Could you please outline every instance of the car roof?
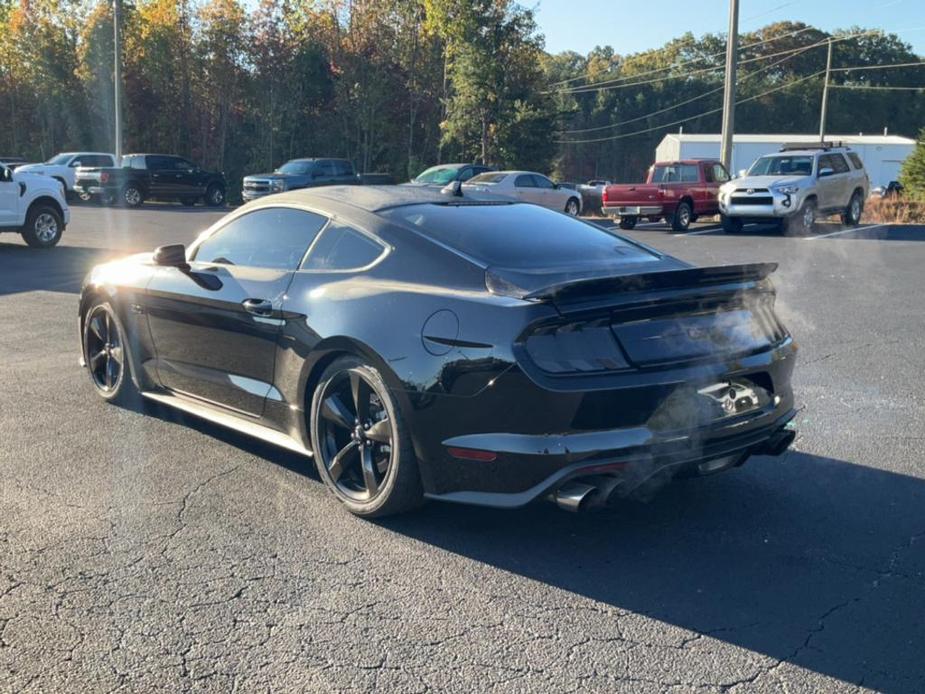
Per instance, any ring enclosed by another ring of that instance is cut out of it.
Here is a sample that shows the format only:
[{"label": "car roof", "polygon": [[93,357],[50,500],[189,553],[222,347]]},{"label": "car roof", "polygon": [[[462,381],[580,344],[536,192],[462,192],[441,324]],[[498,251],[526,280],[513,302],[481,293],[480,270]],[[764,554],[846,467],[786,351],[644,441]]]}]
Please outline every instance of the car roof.
[{"label": "car roof", "polygon": [[287,159],[287,163],[292,162],[305,162],[328,161],[326,160],[335,161],[341,161],[350,162],[350,160],[343,157],[330,157],[324,156],[322,157],[300,157],[288,160]]},{"label": "car roof", "polygon": [[375,213],[388,208],[418,204],[450,202],[454,199],[434,188],[406,185],[337,185],[295,190],[261,198],[251,203],[254,207],[284,203],[324,208],[326,204],[344,205],[368,212]]},{"label": "car roof", "polygon": [[486,172],[487,173],[501,174],[510,175],[523,175],[521,174],[539,175],[548,178],[545,174],[533,171],[519,170],[500,170],[502,171]]},{"label": "car roof", "polygon": [[799,156],[813,156],[817,154],[821,155],[835,153],[847,154],[849,152],[854,151],[850,148],[842,147],[837,148],[833,147],[834,148],[819,149],[821,148],[811,149],[798,149],[781,151],[769,153],[762,156],[779,156],[784,157],[796,155]]}]

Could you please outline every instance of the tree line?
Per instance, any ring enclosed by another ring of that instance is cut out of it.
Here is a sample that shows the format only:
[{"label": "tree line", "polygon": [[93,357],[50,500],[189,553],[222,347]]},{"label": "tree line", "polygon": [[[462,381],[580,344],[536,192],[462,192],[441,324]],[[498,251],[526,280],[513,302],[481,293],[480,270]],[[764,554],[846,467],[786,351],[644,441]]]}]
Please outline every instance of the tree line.
[{"label": "tree line", "polygon": [[[586,54],[547,54],[532,11],[511,0],[259,0],[123,0],[124,151],[172,152],[225,171],[235,193],[244,174],[270,169],[295,156],[340,156],[352,159],[361,171],[390,173],[402,181],[436,162],[483,161],[496,166],[535,169],[566,179],[639,177],[665,132],[718,132],[725,36],[686,34],[655,50],[625,56],[606,45]],[[112,3],[81,0],[0,0],[0,153],[42,160],[65,149],[113,150],[113,44]],[[738,132],[813,132],[817,127],[827,33],[803,24],[782,21],[743,35],[739,79]],[[830,132],[893,132],[914,135],[925,121],[923,92],[838,88],[830,93]],[[833,33],[835,67],[875,66],[920,60],[898,36],[853,28]],[[925,69],[911,67],[834,73],[833,81],[843,86],[922,85]]]}]

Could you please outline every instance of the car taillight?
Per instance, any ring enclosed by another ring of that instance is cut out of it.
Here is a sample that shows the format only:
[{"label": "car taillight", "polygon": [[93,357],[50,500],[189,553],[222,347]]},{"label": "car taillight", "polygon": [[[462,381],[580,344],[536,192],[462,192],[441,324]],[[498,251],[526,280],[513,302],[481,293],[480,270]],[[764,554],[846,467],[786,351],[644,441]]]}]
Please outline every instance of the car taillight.
[{"label": "car taillight", "polygon": [[605,203],[607,202],[607,189],[605,186],[602,191],[602,202]]},{"label": "car taillight", "polygon": [[107,172],[101,172],[100,176],[100,180],[102,184],[108,182],[109,178],[109,173]]}]

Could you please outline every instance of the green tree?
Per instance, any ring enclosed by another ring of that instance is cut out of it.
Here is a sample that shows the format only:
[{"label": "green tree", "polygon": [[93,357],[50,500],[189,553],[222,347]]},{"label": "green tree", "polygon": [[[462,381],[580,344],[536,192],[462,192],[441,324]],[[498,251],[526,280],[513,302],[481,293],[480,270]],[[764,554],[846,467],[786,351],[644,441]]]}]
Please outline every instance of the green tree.
[{"label": "green tree", "polygon": [[916,146],[911,155],[904,161],[900,175],[900,181],[908,195],[921,200],[925,200],[925,127],[919,131]]}]

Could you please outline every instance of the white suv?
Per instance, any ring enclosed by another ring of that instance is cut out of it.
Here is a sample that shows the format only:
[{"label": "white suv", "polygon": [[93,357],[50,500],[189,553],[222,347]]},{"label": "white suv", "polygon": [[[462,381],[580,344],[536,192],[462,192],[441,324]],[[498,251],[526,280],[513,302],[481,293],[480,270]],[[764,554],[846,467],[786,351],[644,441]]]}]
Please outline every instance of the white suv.
[{"label": "white suv", "polygon": [[69,221],[70,212],[60,183],[54,179],[39,175],[14,171],[0,164],[0,232],[19,232],[27,244],[33,247],[46,248],[57,245]]},{"label": "white suv", "polygon": [[869,180],[860,157],[851,149],[826,143],[817,147],[804,145],[785,146],[780,152],[763,156],[756,160],[745,175],[725,183],[719,190],[719,203],[723,228],[728,232],[739,231],[744,223],[778,221],[785,232],[809,233],[818,217],[839,214],[845,225],[857,225],[860,221],[864,203],[869,194]]},{"label": "white suv", "polygon": [[56,155],[46,162],[21,166],[16,170],[25,173],[41,174],[57,179],[64,187],[68,194],[73,193],[76,177],[77,167],[115,167],[115,157],[112,153],[89,152],[67,152]]}]

